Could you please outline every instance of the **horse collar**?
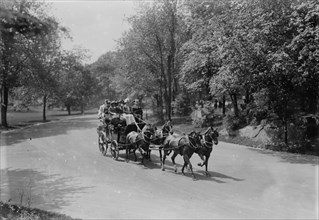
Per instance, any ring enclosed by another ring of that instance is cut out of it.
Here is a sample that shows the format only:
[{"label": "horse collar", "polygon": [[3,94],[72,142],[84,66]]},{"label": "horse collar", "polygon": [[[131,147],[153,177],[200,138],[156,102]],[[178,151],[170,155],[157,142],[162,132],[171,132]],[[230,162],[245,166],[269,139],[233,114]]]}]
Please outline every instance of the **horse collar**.
[{"label": "horse collar", "polygon": [[[212,148],[213,146],[213,142],[210,142],[206,141],[206,135],[204,135],[203,138],[204,142],[204,146],[206,146],[208,148]],[[211,146],[210,146],[207,144],[211,144]],[[212,138],[211,137],[211,139],[212,139]]]}]

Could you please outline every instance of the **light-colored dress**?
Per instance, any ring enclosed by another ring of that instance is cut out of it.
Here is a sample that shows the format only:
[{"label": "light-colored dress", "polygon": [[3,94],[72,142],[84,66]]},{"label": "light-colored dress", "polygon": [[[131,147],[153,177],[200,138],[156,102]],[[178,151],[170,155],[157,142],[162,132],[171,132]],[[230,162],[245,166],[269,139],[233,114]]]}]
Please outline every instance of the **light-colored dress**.
[{"label": "light-colored dress", "polygon": [[120,116],[122,117],[126,120],[126,124],[128,125],[131,124],[135,124],[136,122],[134,116],[131,114],[125,114],[125,113]]},{"label": "light-colored dress", "polygon": [[200,120],[202,119],[202,114],[200,105],[196,104],[195,107],[195,117]]},{"label": "light-colored dress", "polygon": [[202,125],[203,120],[202,116],[202,112],[201,107],[198,103],[197,105],[196,103],[195,108],[191,115],[192,121],[195,127],[201,127]]}]

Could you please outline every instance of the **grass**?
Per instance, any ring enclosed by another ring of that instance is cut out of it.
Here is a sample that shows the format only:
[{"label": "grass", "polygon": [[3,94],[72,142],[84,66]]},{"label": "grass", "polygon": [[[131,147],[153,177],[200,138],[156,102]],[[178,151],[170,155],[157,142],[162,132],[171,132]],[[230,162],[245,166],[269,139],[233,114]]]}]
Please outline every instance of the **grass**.
[{"label": "grass", "polygon": [[[46,119],[44,122],[42,114],[42,108],[40,107],[30,107],[30,111],[26,111],[16,112],[12,110],[8,110],[7,115],[7,121],[9,126],[4,128],[1,124],[0,127],[0,132],[3,131],[17,129],[23,127],[29,126],[38,123],[44,123],[52,121],[54,121],[62,119],[79,115],[81,115],[81,111],[72,111],[70,116],[67,111],[56,108],[52,109],[48,109],[46,113]],[[97,110],[95,109],[85,110],[85,114],[97,114]]]},{"label": "grass", "polygon": [[61,214],[56,213],[54,212],[50,212],[34,208],[29,208],[22,206],[12,204],[4,203],[0,201],[0,219],[17,220],[28,220],[45,219],[66,220],[73,220],[74,218]]}]

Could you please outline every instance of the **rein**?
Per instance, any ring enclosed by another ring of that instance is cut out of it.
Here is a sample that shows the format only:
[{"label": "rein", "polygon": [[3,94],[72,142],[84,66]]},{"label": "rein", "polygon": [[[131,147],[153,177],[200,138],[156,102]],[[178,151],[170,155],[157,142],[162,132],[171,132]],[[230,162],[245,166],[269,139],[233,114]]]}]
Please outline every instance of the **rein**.
[{"label": "rein", "polygon": [[[206,136],[205,134],[203,138],[204,142],[204,146],[208,148],[213,148],[213,142],[209,142],[206,140]],[[209,136],[213,141],[213,139],[209,134]]]},{"label": "rein", "polygon": [[[189,138],[190,137],[188,137],[191,148],[192,146],[195,150],[196,149],[198,148],[193,144]],[[192,137],[191,139],[193,139]]]}]

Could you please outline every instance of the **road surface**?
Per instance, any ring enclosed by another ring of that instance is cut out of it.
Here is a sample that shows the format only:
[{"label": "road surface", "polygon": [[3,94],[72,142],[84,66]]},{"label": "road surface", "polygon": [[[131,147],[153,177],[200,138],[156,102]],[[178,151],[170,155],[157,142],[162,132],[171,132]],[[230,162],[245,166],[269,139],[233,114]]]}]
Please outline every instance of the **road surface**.
[{"label": "road surface", "polygon": [[182,158],[178,156],[176,161],[179,169],[179,173],[174,173],[170,157],[167,161],[165,171],[161,171],[158,152],[152,152],[152,162],[147,162],[145,167],[131,160],[127,163],[123,160],[125,151],[121,151],[119,161],[115,161],[109,156],[103,157],[98,150],[96,129],[97,121],[95,115],[37,125],[9,132],[1,132],[1,201],[15,203],[61,213],[75,218],[90,219],[243,219],[318,219],[318,157],[275,152],[220,142],[213,150],[209,165],[210,177],[204,176],[204,168],[198,167],[199,158],[196,154],[191,158],[198,181],[193,181],[189,173],[185,176],[181,175]]}]

